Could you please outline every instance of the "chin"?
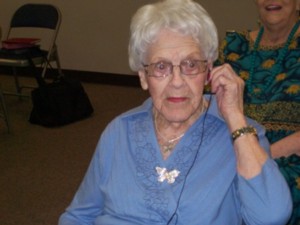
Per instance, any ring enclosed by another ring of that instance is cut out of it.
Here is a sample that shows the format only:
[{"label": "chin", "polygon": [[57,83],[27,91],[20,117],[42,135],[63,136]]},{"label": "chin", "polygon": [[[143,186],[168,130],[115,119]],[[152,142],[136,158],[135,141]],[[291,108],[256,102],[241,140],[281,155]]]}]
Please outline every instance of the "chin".
[{"label": "chin", "polygon": [[173,111],[166,114],[165,117],[168,121],[172,122],[176,122],[180,123],[181,122],[185,122],[189,120],[192,116],[192,113],[187,111],[188,110],[185,109],[181,110],[173,110]]}]

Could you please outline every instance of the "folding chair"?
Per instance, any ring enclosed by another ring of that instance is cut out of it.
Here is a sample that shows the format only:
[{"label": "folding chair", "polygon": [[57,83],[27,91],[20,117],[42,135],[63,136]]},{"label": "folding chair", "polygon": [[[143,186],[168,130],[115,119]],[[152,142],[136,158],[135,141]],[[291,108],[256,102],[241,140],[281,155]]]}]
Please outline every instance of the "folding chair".
[{"label": "folding chair", "polygon": [[[11,19],[9,29],[4,40],[8,40],[12,38],[37,38],[41,40],[40,43],[41,44],[40,49],[29,56],[28,55],[15,53],[11,53],[11,51],[0,51],[0,66],[6,66],[11,67],[14,76],[17,93],[4,92],[4,94],[22,95],[22,89],[29,86],[21,86],[19,82],[17,71],[17,67],[27,67],[32,68],[35,76],[39,76],[40,78],[44,78],[46,73],[47,68],[51,67],[51,62],[55,62],[59,75],[62,75],[57,49],[56,41],[61,21],[61,14],[58,8],[49,4],[25,4],[16,10]],[[35,66],[40,66],[41,70],[37,70]]]},{"label": "folding chair", "polygon": [[0,89],[0,105],[1,107],[0,118],[4,119],[5,123],[7,127],[7,131],[10,132],[10,126],[8,116],[8,114],[5,101],[1,88]]}]

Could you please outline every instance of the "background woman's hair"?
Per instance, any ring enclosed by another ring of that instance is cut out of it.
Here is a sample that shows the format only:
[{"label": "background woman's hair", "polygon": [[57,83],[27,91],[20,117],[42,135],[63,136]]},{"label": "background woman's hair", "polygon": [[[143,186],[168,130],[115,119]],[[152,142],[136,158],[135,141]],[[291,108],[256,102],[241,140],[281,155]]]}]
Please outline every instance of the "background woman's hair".
[{"label": "background woman's hair", "polygon": [[133,71],[137,71],[142,68],[142,64],[145,58],[145,54],[149,45],[154,42],[157,35],[163,29],[169,29],[184,35],[191,35],[199,45],[203,51],[203,53],[207,60],[214,61],[218,56],[218,36],[216,27],[210,16],[202,6],[191,0],[167,0],[152,4],[146,5],[137,10],[131,21],[130,32],[131,30],[128,52],[129,50],[129,65]]}]

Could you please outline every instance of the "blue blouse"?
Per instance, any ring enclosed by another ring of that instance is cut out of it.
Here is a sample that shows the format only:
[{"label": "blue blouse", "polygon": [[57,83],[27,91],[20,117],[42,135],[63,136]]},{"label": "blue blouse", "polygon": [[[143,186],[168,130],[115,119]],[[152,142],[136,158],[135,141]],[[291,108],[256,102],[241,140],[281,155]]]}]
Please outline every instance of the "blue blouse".
[{"label": "blue blouse", "polygon": [[[168,224],[187,225],[241,225],[243,219],[247,224],[282,225],[288,220],[291,210],[291,201],[289,189],[285,181],[273,160],[268,159],[259,175],[249,180],[245,179],[237,174],[236,165],[236,159],[229,131],[224,121],[219,117],[216,104],[213,99],[208,112],[200,117],[189,129],[177,145],[168,159],[163,160],[155,133],[152,114],[152,100],[148,99],[144,104],[115,118],[106,128],[101,137],[87,172],[71,204],[62,215],[59,222],[60,225],[94,224],[99,225],[164,225]],[[269,146],[261,126],[249,119],[249,123],[258,128],[259,140],[264,148],[269,152]],[[175,171],[179,172],[173,183],[165,175],[163,180],[158,181],[159,175],[156,167],[165,168],[169,175]]]}]

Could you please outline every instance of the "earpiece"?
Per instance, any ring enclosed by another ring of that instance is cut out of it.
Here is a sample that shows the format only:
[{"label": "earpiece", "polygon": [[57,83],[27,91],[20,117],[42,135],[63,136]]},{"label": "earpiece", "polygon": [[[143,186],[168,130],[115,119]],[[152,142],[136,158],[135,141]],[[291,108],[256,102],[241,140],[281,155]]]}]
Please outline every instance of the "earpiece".
[{"label": "earpiece", "polygon": [[211,70],[209,70],[206,78],[207,84],[210,80]]},{"label": "earpiece", "polygon": [[205,85],[204,90],[204,94],[212,94],[211,89],[211,69],[209,69],[206,77]]}]

